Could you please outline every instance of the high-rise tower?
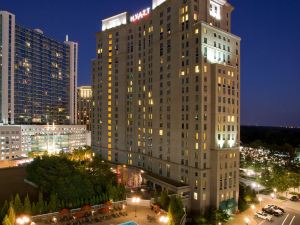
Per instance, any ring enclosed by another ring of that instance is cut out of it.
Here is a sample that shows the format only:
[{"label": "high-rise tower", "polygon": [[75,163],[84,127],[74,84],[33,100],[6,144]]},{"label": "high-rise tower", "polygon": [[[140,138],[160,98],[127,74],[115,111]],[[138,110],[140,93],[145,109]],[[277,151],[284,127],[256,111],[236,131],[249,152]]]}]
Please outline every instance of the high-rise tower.
[{"label": "high-rise tower", "polygon": [[5,11],[0,11],[0,113],[0,124],[44,124],[48,123],[63,124],[76,124],[77,108],[77,80],[78,44],[67,40],[64,42],[59,42],[44,35],[42,31],[38,29],[29,29],[18,25],[15,21],[15,15]]},{"label": "high-rise tower", "polygon": [[202,210],[210,206],[234,209],[238,200],[239,182],[240,105],[240,38],[231,33],[231,14],[234,8],[225,0],[153,0],[152,6],[131,15],[127,12],[102,20],[102,31],[97,34],[97,57],[93,62],[93,100],[92,141],[93,149],[99,151],[103,158],[109,161],[136,166],[164,180],[179,182],[189,187],[190,205],[195,210]]}]

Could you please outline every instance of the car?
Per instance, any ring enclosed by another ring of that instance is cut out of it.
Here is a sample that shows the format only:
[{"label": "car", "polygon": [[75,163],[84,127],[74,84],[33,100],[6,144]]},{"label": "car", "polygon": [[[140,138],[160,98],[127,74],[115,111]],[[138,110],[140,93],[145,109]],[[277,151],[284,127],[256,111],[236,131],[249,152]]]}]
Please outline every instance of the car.
[{"label": "car", "polygon": [[271,207],[277,210],[281,210],[284,214],[285,212],[286,211],[282,208],[275,205],[268,205],[266,206]]},{"label": "car", "polygon": [[293,196],[289,199],[292,201],[299,201],[299,200],[298,196]]},{"label": "car", "polygon": [[272,220],[272,215],[270,215],[264,212],[256,212],[255,215],[257,218],[260,218],[271,222]]},{"label": "car", "polygon": [[281,210],[277,209],[274,208],[274,206],[270,206],[270,205],[265,207],[261,210],[264,212],[271,215],[278,216],[276,217],[283,215],[283,212]]}]

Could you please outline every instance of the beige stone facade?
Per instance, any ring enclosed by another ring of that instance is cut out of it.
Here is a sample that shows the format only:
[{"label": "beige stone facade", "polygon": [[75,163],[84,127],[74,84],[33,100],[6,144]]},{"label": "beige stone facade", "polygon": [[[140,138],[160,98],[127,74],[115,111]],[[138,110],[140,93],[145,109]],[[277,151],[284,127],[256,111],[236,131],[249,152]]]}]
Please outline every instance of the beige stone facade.
[{"label": "beige stone facade", "polygon": [[240,38],[231,33],[231,13],[233,8],[226,0],[153,0],[153,7],[132,15],[125,13],[103,20],[102,31],[97,34],[97,57],[93,62],[93,96],[92,145],[94,150],[99,152],[104,159],[117,163],[132,165],[155,174],[190,186],[191,208],[196,211],[203,210],[210,206],[218,207],[227,200],[238,200],[238,194],[240,126]]}]

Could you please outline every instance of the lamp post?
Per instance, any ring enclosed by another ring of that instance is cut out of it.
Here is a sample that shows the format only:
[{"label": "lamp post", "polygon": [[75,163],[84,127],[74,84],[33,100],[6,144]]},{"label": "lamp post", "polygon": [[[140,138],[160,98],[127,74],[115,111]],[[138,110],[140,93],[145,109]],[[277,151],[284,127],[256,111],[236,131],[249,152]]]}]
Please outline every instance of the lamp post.
[{"label": "lamp post", "polygon": [[133,197],[132,200],[132,202],[135,206],[135,217],[137,217],[136,213],[137,209],[137,206],[141,199],[138,197]]}]

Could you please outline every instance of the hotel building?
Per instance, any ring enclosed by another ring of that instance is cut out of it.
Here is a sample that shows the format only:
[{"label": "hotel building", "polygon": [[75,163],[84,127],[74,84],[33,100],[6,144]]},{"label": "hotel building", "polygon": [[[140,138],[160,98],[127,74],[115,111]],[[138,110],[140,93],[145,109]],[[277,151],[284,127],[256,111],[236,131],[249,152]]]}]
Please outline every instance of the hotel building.
[{"label": "hotel building", "polygon": [[102,21],[102,31],[97,34],[96,58],[93,62],[93,99],[92,144],[93,149],[99,152],[104,159],[115,163],[131,165],[139,168],[144,171],[147,180],[189,198],[188,207],[195,211],[202,211],[211,206],[223,209],[234,210],[238,201],[239,185],[240,104],[240,38],[231,33],[231,14],[234,7],[225,0],[153,0],[152,6],[140,12],[131,14],[125,12]]},{"label": "hotel building", "polygon": [[78,50],[78,44],[70,41],[60,42],[48,37],[39,29],[29,29],[15,23],[15,15],[5,11],[0,11],[0,124],[51,124],[76,124],[77,120],[77,92],[77,72]]},{"label": "hotel building", "polygon": [[92,101],[92,87],[90,86],[82,86],[77,88],[77,124],[80,125],[86,125],[88,130],[90,131],[91,129],[91,121]]}]

